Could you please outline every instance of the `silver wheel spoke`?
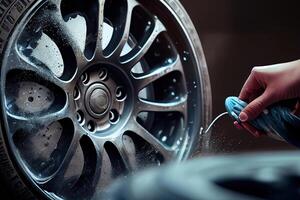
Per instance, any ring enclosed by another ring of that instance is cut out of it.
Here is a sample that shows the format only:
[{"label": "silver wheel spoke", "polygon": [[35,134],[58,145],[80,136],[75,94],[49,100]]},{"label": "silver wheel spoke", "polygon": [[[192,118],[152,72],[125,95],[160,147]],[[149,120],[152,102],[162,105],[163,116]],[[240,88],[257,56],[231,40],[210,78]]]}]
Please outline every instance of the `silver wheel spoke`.
[{"label": "silver wheel spoke", "polygon": [[131,123],[131,128],[130,126],[129,131],[133,132],[139,136],[152,146],[152,147],[164,157],[164,161],[166,161],[170,160],[175,156],[175,152],[169,147],[165,145],[159,140],[155,137],[146,129],[137,122],[134,120],[132,121],[135,121]]},{"label": "silver wheel spoke", "polygon": [[102,45],[103,35],[103,28],[104,18],[104,14],[105,0],[98,0],[99,8],[98,21],[98,25],[97,38],[95,54],[96,56],[99,55],[102,57],[103,57],[103,50],[104,50]]},{"label": "silver wheel spoke", "polygon": [[121,20],[119,25],[116,25],[117,28],[115,28],[112,38],[109,44],[105,50],[105,55],[110,56],[114,56],[115,58],[119,58],[124,47],[128,40],[130,32],[130,27],[132,18],[132,14],[133,10],[138,4],[135,0],[130,1],[126,0],[127,5],[126,16]]},{"label": "silver wheel spoke", "polygon": [[35,74],[40,78],[50,82],[54,84],[64,90],[68,88],[68,83],[63,81],[55,76],[46,66],[38,66],[34,64],[30,61],[24,56],[20,55],[20,53],[15,49],[14,49],[9,56],[8,63],[7,63],[10,67],[7,71],[14,70],[19,70],[23,72],[31,72]]},{"label": "silver wheel spoke", "polygon": [[135,155],[132,154],[132,152],[128,152],[125,147],[124,141],[121,139],[119,139],[118,142],[115,143],[115,145],[117,148],[120,154],[125,165],[125,166],[129,172],[134,171],[137,169],[137,165]]},{"label": "silver wheel spoke", "polygon": [[152,71],[147,74],[143,75],[135,75],[133,79],[134,79],[135,88],[139,91],[144,88],[148,85],[168,74],[175,71],[180,71],[182,66],[179,56],[178,56],[175,61],[164,66],[158,68]]},{"label": "silver wheel spoke", "polygon": [[[46,20],[47,24],[44,24],[44,31],[49,35],[53,35],[57,36],[54,38],[50,37],[56,42],[56,44],[66,45],[66,44],[70,46],[72,50],[76,60],[77,67],[80,69],[80,68],[85,66],[88,62],[87,58],[85,57],[84,53],[80,47],[80,44],[79,44],[77,39],[73,37],[72,31],[77,31],[75,30],[70,30],[70,29],[67,25],[62,16],[60,10],[54,10],[56,11],[52,11],[50,15],[49,14],[44,17],[50,17],[48,18],[50,19]],[[74,66],[67,66],[70,67],[76,67]]]},{"label": "silver wheel spoke", "polygon": [[64,147],[68,149],[57,171],[43,183],[42,182],[41,186],[47,189],[52,189],[50,190],[58,191],[63,187],[64,175],[67,170],[70,163],[79,145],[80,138],[81,138],[80,134],[76,133],[76,130],[74,134],[74,135],[69,146],[70,147]]},{"label": "silver wheel spoke", "polygon": [[81,148],[83,152],[84,158],[84,163],[83,170],[81,176],[76,184],[71,190],[75,193],[70,195],[71,198],[75,198],[79,195],[86,194],[84,195],[89,195],[94,193],[96,189],[97,184],[100,177],[101,172],[102,168],[101,167],[102,161],[100,153],[103,148],[96,144],[90,136],[85,135],[81,138],[80,142]]},{"label": "silver wheel spoke", "polygon": [[98,184],[100,188],[105,187],[107,183],[111,182],[113,178],[112,175],[113,171],[112,167],[110,163],[111,162],[109,157],[107,151],[103,148],[101,152],[102,159],[101,160],[102,163],[106,163],[102,165],[100,179]]},{"label": "silver wheel spoke", "polygon": [[137,108],[138,112],[148,111],[153,112],[179,112],[183,114],[185,113],[185,111],[187,103],[187,97],[182,97],[178,100],[176,100],[169,102],[164,103],[156,102],[152,102],[147,100],[141,99],[137,102]]},{"label": "silver wheel spoke", "polygon": [[65,108],[62,109],[62,110],[49,114],[42,116],[36,116],[28,117],[18,116],[14,114],[13,114],[7,110],[6,111],[7,116],[10,123],[9,125],[12,133],[14,134],[19,130],[24,130],[29,133],[33,133],[33,132],[44,128],[48,126],[54,122],[67,118],[68,116],[67,112]]},{"label": "silver wheel spoke", "polygon": [[139,44],[132,50],[126,55],[125,54],[122,58],[121,56],[121,64],[126,66],[126,68],[130,69],[136,64],[140,61],[147,52],[155,40],[158,36],[160,34],[165,31],[166,31],[166,28],[165,27],[159,19],[155,17],[154,22],[154,27],[150,35],[143,39],[141,44]]}]

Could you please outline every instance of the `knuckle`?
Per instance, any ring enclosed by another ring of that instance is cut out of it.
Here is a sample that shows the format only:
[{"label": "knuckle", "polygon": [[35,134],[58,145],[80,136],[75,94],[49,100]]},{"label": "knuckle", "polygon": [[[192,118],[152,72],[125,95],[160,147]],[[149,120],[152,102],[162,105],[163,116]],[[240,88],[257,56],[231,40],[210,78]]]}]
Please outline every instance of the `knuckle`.
[{"label": "knuckle", "polygon": [[262,67],[258,67],[256,66],[252,68],[251,73],[251,74],[255,76],[256,75],[260,73],[260,68]]},{"label": "knuckle", "polygon": [[254,73],[255,73],[259,70],[257,66],[256,66],[252,68],[251,72]]},{"label": "knuckle", "polygon": [[251,95],[253,91],[248,87],[247,86],[244,90],[245,94],[249,96],[250,95]]},{"label": "knuckle", "polygon": [[243,89],[241,93],[242,98],[245,98],[243,100],[249,99],[248,98],[251,94],[251,90],[247,87]]}]

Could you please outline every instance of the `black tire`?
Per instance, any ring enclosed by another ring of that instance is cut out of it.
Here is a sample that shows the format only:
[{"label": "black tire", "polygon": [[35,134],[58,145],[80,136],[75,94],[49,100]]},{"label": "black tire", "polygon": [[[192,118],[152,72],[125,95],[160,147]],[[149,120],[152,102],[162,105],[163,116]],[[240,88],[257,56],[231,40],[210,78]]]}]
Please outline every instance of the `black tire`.
[{"label": "black tire", "polygon": [[[32,182],[25,174],[23,170],[17,161],[13,152],[8,143],[8,139],[6,135],[7,131],[4,122],[5,120],[2,113],[4,113],[3,107],[1,105],[1,113],[0,118],[1,122],[0,143],[0,177],[6,186],[9,197],[0,197],[3,199],[47,199],[41,191]],[[201,44],[195,29],[188,15],[178,0],[164,0],[165,4],[176,13],[177,16],[180,20],[187,34],[190,41],[193,45],[196,62],[199,71],[200,79],[202,106],[200,109],[202,113],[196,113],[200,118],[199,122],[201,127],[206,127],[211,118],[211,94],[209,77]],[[19,23],[27,13],[38,5],[42,1],[36,0],[0,0],[0,59],[1,69],[3,66],[2,64],[8,44],[14,31],[18,31]],[[188,154],[185,158],[192,156],[195,152],[200,153],[209,147],[209,134],[202,137],[195,137]]]},{"label": "black tire", "polygon": [[[213,200],[217,199],[228,200],[271,200],[284,199],[295,200],[300,198],[297,185],[294,178],[299,178],[298,152],[292,151],[282,152],[241,154],[232,156],[218,156],[195,159],[187,162],[180,165],[166,166],[158,170],[150,170],[131,177],[126,180],[121,179],[113,184],[108,191],[102,198],[106,199],[108,196],[110,200],[138,200],[142,199],[146,200],[159,199],[202,200]],[[144,185],[140,185],[141,180],[147,180]],[[268,176],[260,176],[268,171]]]},{"label": "black tire", "polygon": [[[2,133],[5,133],[5,129],[3,125],[3,119],[1,114],[1,121],[0,144],[0,174],[1,182],[6,185],[5,190],[6,188],[5,194],[0,198],[9,199],[23,199],[25,200],[36,199],[30,189],[26,187],[25,183],[21,177],[22,176],[17,170],[13,163],[13,159],[6,145],[5,138]],[[29,8],[34,4],[34,1],[12,1],[0,0],[0,11],[1,9],[0,20],[1,23],[0,28],[0,59],[2,64],[3,54],[8,41],[11,34],[17,23],[27,10]]]}]

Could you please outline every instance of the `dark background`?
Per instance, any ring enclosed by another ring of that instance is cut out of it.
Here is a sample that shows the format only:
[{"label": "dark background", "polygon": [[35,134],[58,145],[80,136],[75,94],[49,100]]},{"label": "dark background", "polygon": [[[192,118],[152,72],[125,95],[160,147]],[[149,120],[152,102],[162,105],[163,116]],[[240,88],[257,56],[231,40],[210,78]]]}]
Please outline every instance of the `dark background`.
[{"label": "dark background", "polygon": [[[253,66],[272,64],[282,62],[291,61],[300,58],[300,4],[299,0],[280,1],[274,0],[181,0],[181,1],[191,17],[195,25],[201,39],[209,70],[213,96],[213,117],[225,111],[224,104],[225,98],[230,95],[238,95],[240,88],[247,77]],[[233,128],[232,121],[227,117],[220,121],[215,127],[212,132],[212,146],[211,151],[217,153],[227,153],[247,151],[289,149],[293,147],[281,142],[271,139],[265,137],[256,139],[244,132],[238,131]],[[5,184],[1,182],[0,176],[0,194],[5,194]]]},{"label": "dark background", "polygon": [[[252,67],[290,61],[300,59],[300,2],[296,0],[283,1],[271,0],[181,0],[195,25],[201,40],[206,58],[210,76],[213,99],[213,117],[225,111],[224,105],[224,101],[227,96],[233,95],[237,96]],[[292,147],[284,143],[265,137],[257,139],[245,132],[235,130],[228,116],[216,124],[212,132],[212,147],[210,151],[220,153],[227,153],[247,151],[292,149]]]}]

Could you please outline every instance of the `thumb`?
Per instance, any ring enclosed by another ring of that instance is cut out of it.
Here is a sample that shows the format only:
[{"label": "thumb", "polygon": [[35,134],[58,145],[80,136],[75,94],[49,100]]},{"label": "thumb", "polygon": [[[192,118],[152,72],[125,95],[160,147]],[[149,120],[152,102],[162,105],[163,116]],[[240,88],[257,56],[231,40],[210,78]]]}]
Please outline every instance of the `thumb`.
[{"label": "thumb", "polygon": [[242,122],[246,122],[246,121],[255,119],[260,113],[262,113],[265,108],[274,102],[274,99],[272,99],[270,93],[269,94],[266,90],[262,95],[258,97],[248,104],[245,108],[240,114],[239,117]]}]

